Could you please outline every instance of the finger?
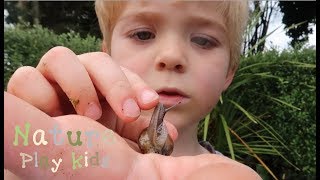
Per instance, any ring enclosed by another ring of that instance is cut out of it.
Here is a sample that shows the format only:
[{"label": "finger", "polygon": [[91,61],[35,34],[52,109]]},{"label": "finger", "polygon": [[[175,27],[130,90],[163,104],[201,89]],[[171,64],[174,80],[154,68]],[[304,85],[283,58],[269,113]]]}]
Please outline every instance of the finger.
[{"label": "finger", "polygon": [[133,90],[127,78],[119,66],[115,63],[112,60],[106,53],[98,52],[94,53],[88,53],[77,56],[81,62],[85,67],[91,78],[96,87],[106,99],[109,104],[114,111],[120,119],[125,121],[130,122],[136,119],[140,114],[140,109],[136,101],[136,98]]},{"label": "finger", "polygon": [[124,72],[130,83],[132,88],[134,91],[136,95],[140,108],[146,110],[150,109],[157,105],[159,101],[159,96],[156,92],[156,91],[149,87],[147,85],[138,75],[132,72],[126,68],[122,67],[121,68],[123,72]]},{"label": "finger", "polygon": [[[52,118],[24,101],[6,92],[4,94],[4,151],[5,155],[4,164],[4,168],[7,169],[23,179],[39,179],[39,177],[45,177],[48,179],[81,179],[102,179],[106,177],[113,179],[124,179],[130,169],[133,162],[139,154],[132,150],[122,138],[115,133],[109,134],[114,136],[115,140],[112,144],[104,142],[103,135],[104,131],[112,132],[97,122],[83,116],[71,115]],[[45,134],[46,145],[42,144],[38,146],[34,143],[40,141],[30,141],[30,136],[26,138],[28,145],[23,145],[24,141],[22,136],[17,136],[17,146],[12,143],[16,136],[16,127],[19,127],[22,133],[30,132],[36,135],[36,131],[53,132],[55,127],[59,135],[59,141],[63,139],[63,144],[59,145],[55,145],[55,136]],[[36,151],[38,156],[47,158],[48,168],[36,168],[34,165],[36,159],[23,163],[22,154],[25,158],[30,160],[26,155],[33,157]],[[71,145],[66,136],[67,132],[72,132],[72,140],[78,130],[82,132],[80,138],[82,145]],[[92,139],[92,147],[88,148],[86,144],[88,141],[88,137],[85,133],[90,131],[96,131],[101,139]],[[97,156],[99,159],[99,164],[91,163],[91,158]],[[88,166],[85,166],[85,159],[84,155],[88,157]],[[61,165],[54,164],[53,159],[58,163],[61,158]],[[25,127],[28,122],[31,128]],[[21,168],[22,164],[26,164],[24,168]],[[110,164],[101,164],[105,161]],[[56,168],[56,172],[50,172]],[[59,131],[66,135],[62,136]],[[74,157],[74,161],[69,160]]]},{"label": "finger", "polygon": [[25,67],[21,67],[15,71],[8,83],[7,91],[12,94],[22,99],[36,107],[51,116],[55,116],[62,115],[62,112],[59,106],[58,96],[54,89],[51,85],[40,72],[33,67],[27,66],[23,66]]},{"label": "finger", "polygon": [[41,58],[40,62],[36,68],[43,74],[43,76],[47,79],[58,84],[69,99],[77,113],[78,114],[86,116],[96,120],[101,117],[101,107],[97,95],[96,91],[92,82],[86,70],[83,66],[79,61],[77,57],[72,51],[67,48],[63,47],[55,47],[50,50]]}]

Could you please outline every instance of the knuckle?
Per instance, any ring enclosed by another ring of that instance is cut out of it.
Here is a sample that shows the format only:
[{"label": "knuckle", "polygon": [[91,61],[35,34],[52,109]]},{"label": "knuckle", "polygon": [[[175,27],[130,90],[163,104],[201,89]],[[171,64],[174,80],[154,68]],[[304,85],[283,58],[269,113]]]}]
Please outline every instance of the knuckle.
[{"label": "knuckle", "polygon": [[[42,57],[40,61],[41,61],[43,66],[48,67],[47,64],[48,63],[55,63],[60,60],[69,55],[75,55],[75,53],[71,50],[65,47],[61,46],[56,46],[51,49]],[[68,57],[67,59],[69,59]]]},{"label": "knuckle", "polygon": [[73,51],[68,48],[61,46],[57,46],[52,48],[46,53],[52,56],[60,56],[62,54],[69,53],[73,53]]},{"label": "knuckle", "polygon": [[14,73],[10,79],[8,83],[8,91],[14,90],[14,89],[22,86],[26,83],[27,83],[31,81],[35,78],[37,70],[33,67],[29,66],[25,66],[18,68]]},{"label": "knuckle", "polygon": [[112,58],[106,53],[102,52],[93,52],[92,55],[98,59],[105,60],[107,58],[108,59]]},{"label": "knuckle", "polygon": [[79,60],[84,64],[91,64],[97,62],[105,61],[107,60],[111,60],[111,58],[107,53],[99,52],[90,52],[92,53],[88,53],[78,56],[80,57]]}]

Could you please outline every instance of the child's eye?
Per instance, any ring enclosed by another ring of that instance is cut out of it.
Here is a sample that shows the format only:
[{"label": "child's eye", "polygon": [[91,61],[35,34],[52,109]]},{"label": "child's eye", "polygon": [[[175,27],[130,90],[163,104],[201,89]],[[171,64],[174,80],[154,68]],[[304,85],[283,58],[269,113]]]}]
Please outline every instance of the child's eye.
[{"label": "child's eye", "polygon": [[137,31],[139,32],[135,32],[129,37],[134,38],[136,38],[141,41],[146,41],[150,39],[154,39],[155,37],[154,33],[147,31]]},{"label": "child's eye", "polygon": [[210,49],[216,46],[217,46],[217,42],[214,40],[213,39],[199,36],[195,36],[197,37],[193,37],[191,38],[191,42],[192,42],[204,49]]}]

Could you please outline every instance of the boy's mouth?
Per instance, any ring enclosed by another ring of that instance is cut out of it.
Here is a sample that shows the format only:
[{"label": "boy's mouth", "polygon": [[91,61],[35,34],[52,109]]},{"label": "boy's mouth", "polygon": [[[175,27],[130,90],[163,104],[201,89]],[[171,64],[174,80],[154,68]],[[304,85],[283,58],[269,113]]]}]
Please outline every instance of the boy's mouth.
[{"label": "boy's mouth", "polygon": [[183,104],[189,97],[188,95],[187,95],[182,91],[176,88],[165,88],[157,90],[157,92],[159,95],[159,101],[167,107],[174,105],[180,102]]}]

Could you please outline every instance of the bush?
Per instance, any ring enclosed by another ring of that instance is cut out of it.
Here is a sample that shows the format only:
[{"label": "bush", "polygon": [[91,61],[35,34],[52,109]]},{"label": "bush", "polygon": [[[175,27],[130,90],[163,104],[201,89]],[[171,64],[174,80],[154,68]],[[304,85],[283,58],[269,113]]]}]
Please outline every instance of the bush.
[{"label": "bush", "polygon": [[[293,50],[280,53],[273,51],[250,57],[241,64],[243,67],[257,63],[270,62],[275,63],[271,68],[267,67],[258,69],[261,72],[268,72],[272,75],[280,77],[280,81],[271,80],[259,81],[249,85],[243,90],[248,92],[243,94],[247,100],[246,105],[256,105],[251,111],[260,114],[264,112],[269,112],[262,118],[267,122],[284,138],[285,143],[288,147],[290,151],[284,151],[285,156],[302,171],[297,170],[275,157],[270,157],[269,162],[279,175],[284,176],[288,179],[315,179],[316,167],[316,77],[316,52],[312,49],[304,49],[302,50]],[[261,97],[261,94],[271,97],[279,99],[298,108],[290,107]],[[249,70],[241,73],[254,73]]]},{"label": "bush", "polygon": [[[290,50],[280,53],[276,51],[270,51],[247,57],[242,60],[238,71],[234,83],[245,82],[230,93],[230,89],[226,91],[226,97],[235,101],[239,104],[247,111],[258,117],[264,122],[271,126],[273,130],[281,136],[274,136],[279,137],[287,147],[276,148],[285,156],[283,157],[275,156],[276,153],[268,155],[271,151],[262,151],[263,145],[257,146],[256,153],[261,152],[261,157],[277,177],[285,177],[285,179],[315,179],[316,155],[316,92],[316,64],[316,52],[312,49],[304,49],[300,50]],[[252,157],[242,154],[242,158],[248,165],[253,161]],[[258,131],[262,129],[252,124],[251,129]],[[300,170],[287,163],[283,158],[286,158]],[[221,109],[227,105],[218,104],[217,109]],[[236,80],[241,76],[249,76],[246,78],[242,78],[240,82]],[[257,141],[257,138],[247,137],[251,141]],[[251,75],[253,75],[261,74],[261,79]],[[233,141],[236,150],[237,146],[235,137]],[[243,115],[236,113],[235,117],[238,118]],[[261,133],[262,136],[268,137],[267,133]],[[229,126],[236,129],[232,123]],[[217,147],[222,143],[216,142]],[[231,113],[229,109],[225,114]],[[229,86],[234,88],[235,84]],[[271,146],[277,146],[276,143]],[[222,145],[226,146],[226,142]],[[243,148],[239,150],[243,151]]]},{"label": "bush", "polygon": [[4,87],[6,87],[8,81],[11,76],[16,69],[22,66],[31,66],[35,67],[38,63],[41,58],[47,51],[56,46],[64,46],[70,49],[77,54],[88,52],[96,51],[100,51],[100,40],[95,38],[96,37],[88,36],[85,38],[81,38],[79,34],[71,31],[71,32],[58,35],[54,33],[50,30],[39,26],[35,26],[31,27],[27,25],[18,25],[13,28],[6,28],[4,32]]}]

